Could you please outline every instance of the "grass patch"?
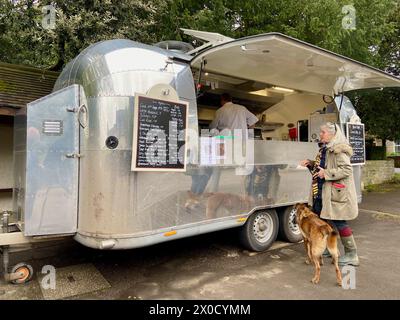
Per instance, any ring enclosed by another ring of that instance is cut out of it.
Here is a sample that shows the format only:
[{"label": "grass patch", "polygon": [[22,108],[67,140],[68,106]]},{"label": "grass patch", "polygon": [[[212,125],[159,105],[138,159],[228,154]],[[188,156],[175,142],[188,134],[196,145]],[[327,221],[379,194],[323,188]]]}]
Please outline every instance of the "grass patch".
[{"label": "grass patch", "polygon": [[389,181],[381,184],[373,184],[365,186],[364,189],[367,192],[383,192],[381,193],[393,191],[399,188],[400,188],[400,174],[396,173],[393,178]]},{"label": "grass patch", "polygon": [[380,192],[385,193],[383,192],[388,192],[392,191],[396,189],[393,185],[385,183],[386,184],[374,184],[365,186],[365,191],[368,192]]},{"label": "grass patch", "polygon": [[391,184],[395,184],[400,185],[400,173],[395,173],[394,177],[388,182]]},{"label": "grass patch", "polygon": [[377,186],[379,185],[368,185],[364,187],[364,190],[367,192],[372,192],[377,191]]}]

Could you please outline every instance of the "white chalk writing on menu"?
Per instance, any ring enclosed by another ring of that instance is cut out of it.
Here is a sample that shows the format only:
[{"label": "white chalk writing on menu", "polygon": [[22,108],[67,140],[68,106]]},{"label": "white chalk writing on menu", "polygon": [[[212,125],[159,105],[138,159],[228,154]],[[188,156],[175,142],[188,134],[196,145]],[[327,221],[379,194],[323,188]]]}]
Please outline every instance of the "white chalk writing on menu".
[{"label": "white chalk writing on menu", "polygon": [[139,96],[137,105],[134,107],[138,108],[137,113],[138,118],[136,124],[137,124],[136,147],[136,156],[135,163],[137,168],[184,169],[184,153],[180,155],[179,151],[182,146],[184,146],[185,142],[180,133],[186,129],[187,105],[176,102],[166,101],[143,96]]},{"label": "white chalk writing on menu", "polygon": [[347,134],[349,142],[353,149],[353,155],[351,158],[351,163],[354,164],[364,164],[365,162],[365,145],[364,128],[364,124],[357,124],[347,123]]}]

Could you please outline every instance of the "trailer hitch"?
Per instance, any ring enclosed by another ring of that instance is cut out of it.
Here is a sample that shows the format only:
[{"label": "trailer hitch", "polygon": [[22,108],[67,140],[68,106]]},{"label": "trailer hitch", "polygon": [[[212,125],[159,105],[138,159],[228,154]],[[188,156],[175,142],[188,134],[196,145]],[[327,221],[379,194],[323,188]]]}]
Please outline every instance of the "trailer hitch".
[{"label": "trailer hitch", "polygon": [[33,275],[33,268],[28,264],[24,263],[20,263],[16,265],[12,268],[11,272],[9,272],[9,246],[4,246],[2,251],[3,261],[4,276],[4,280],[6,283],[10,282],[14,284],[21,284],[27,282],[32,279]]},{"label": "trailer hitch", "polygon": [[[10,246],[6,245],[0,247],[2,255],[3,269],[4,275],[4,279],[6,282],[10,282],[15,284],[19,284],[24,283],[28,281],[32,278],[33,274],[33,270],[31,266],[25,263],[20,263],[16,265],[12,268],[11,272],[9,272],[9,260]],[[7,211],[3,211],[1,221],[2,219],[2,233],[10,233],[9,223],[9,219],[12,212]]]}]

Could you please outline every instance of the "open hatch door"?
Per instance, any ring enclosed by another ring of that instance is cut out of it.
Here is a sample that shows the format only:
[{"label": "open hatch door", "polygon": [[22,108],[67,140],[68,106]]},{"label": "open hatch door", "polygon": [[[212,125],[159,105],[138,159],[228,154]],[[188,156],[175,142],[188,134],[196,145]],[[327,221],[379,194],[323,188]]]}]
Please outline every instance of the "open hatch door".
[{"label": "open hatch door", "polygon": [[200,69],[203,62],[202,70],[212,73],[260,82],[271,85],[302,91],[330,95],[358,89],[392,87],[400,87],[400,79],[375,68],[310,44],[278,33],[268,33],[225,42],[214,46],[199,53],[192,58],[191,63],[193,68]]},{"label": "open hatch door", "polygon": [[24,218],[24,234],[28,236],[62,234],[71,234],[76,232],[77,226],[78,186],[79,154],[79,129],[78,114],[80,110],[80,86],[72,85],[33,102],[27,104],[26,155],[26,182],[21,184],[25,191],[21,195],[22,206]]}]

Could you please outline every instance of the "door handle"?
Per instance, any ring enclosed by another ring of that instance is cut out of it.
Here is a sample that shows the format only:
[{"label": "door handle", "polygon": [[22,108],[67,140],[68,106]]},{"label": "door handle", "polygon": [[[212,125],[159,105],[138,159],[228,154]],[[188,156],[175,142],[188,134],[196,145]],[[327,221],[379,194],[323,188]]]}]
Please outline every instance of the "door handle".
[{"label": "door handle", "polygon": [[78,120],[79,124],[82,128],[86,128],[86,127],[88,123],[88,110],[86,106],[87,105],[82,104],[78,109]]}]

